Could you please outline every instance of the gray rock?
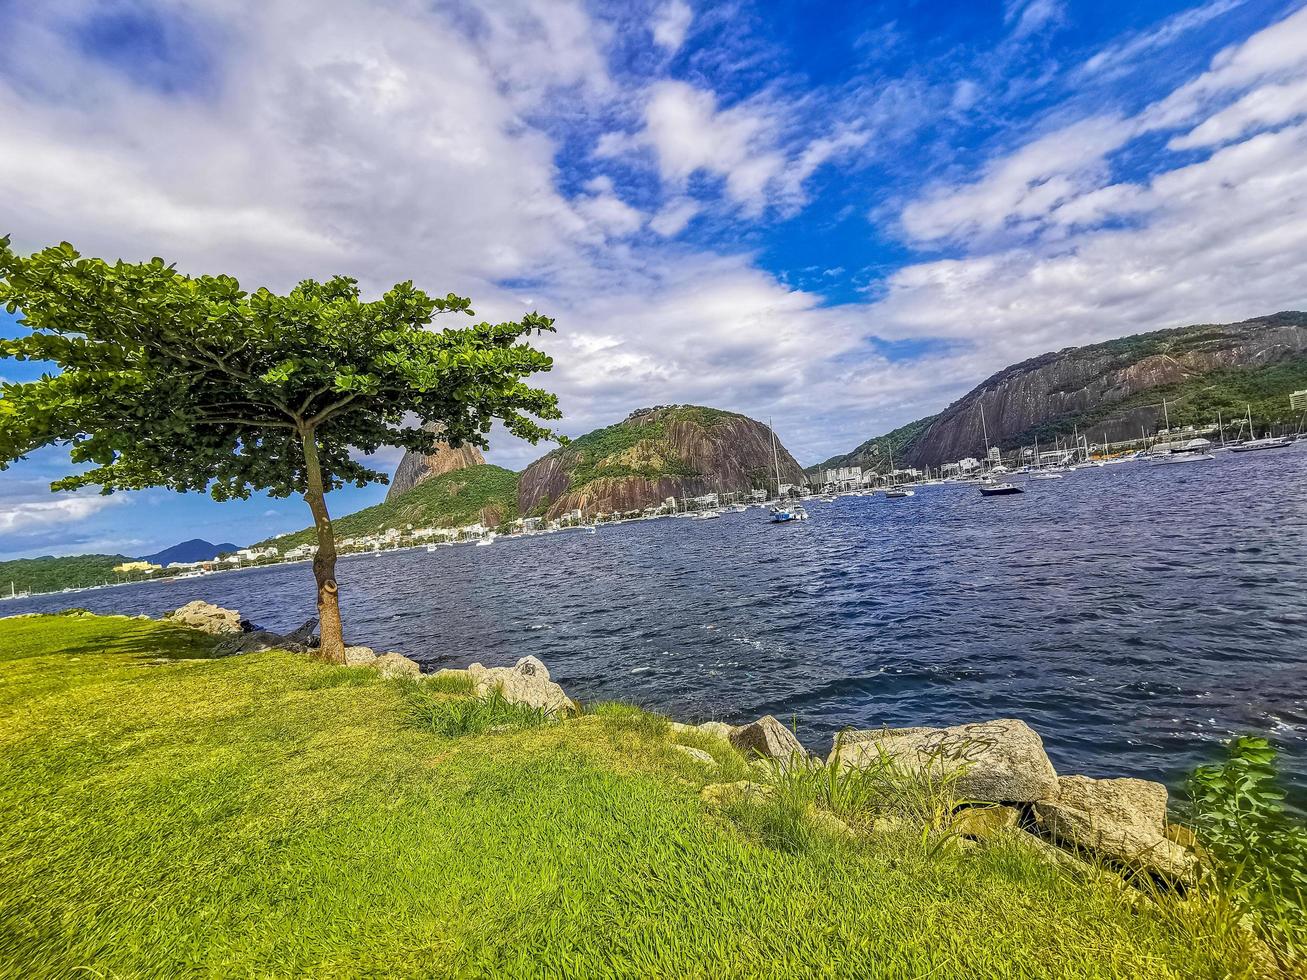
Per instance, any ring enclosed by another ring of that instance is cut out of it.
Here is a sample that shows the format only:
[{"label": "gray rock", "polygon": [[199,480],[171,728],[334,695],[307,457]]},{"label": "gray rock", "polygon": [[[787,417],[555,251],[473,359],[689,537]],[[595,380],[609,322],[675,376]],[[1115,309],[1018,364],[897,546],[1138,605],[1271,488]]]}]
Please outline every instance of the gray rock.
[{"label": "gray rock", "polygon": [[792,731],[772,716],[768,715],[753,723],[734,729],[729,736],[730,743],[748,758],[759,757],[787,764],[794,760],[807,760],[807,753]]},{"label": "gray rock", "polygon": [[473,682],[475,695],[479,697],[487,696],[497,690],[506,701],[542,710],[549,714],[567,713],[575,709],[575,704],[557,683],[552,681],[544,664],[532,655],[521,659],[512,668],[502,667],[488,668],[477,662],[469,666],[468,673]]},{"label": "gray rock", "polygon": [[733,735],[737,729],[736,727],[719,721],[709,721],[697,726],[698,730],[728,742],[730,742]]},{"label": "gray rock", "polygon": [[717,763],[715,759],[706,751],[690,746],[677,744],[673,746],[675,750],[702,764],[715,767]]},{"label": "gray rock", "polygon": [[882,758],[909,772],[956,776],[953,791],[960,798],[988,802],[1030,802],[1057,796],[1057,776],[1037,734],[1021,720],[1001,719],[990,722],[943,728],[913,728],[843,733],[837,740],[829,762],[863,768],[878,764]]},{"label": "gray rock", "polygon": [[318,623],[318,617],[311,617],[302,626],[284,636],[287,641],[309,648],[318,646],[318,638],[316,634]]},{"label": "gray rock", "polygon": [[373,649],[363,646],[349,646],[344,649],[345,665],[350,666],[361,666],[370,664],[377,660],[378,656]]},{"label": "gray rock", "polygon": [[366,662],[372,667],[384,678],[390,679],[404,677],[417,678],[421,676],[421,669],[419,664],[415,661],[398,653],[389,652]]},{"label": "gray rock", "polygon": [[1064,844],[1088,850],[1104,858],[1175,881],[1188,882],[1195,878],[1197,858],[1185,848],[1166,837],[1167,791],[1163,784],[1134,778],[1097,779],[1081,776],[1059,777],[1056,798],[1035,803],[1036,817],[1052,837]]},{"label": "gray rock", "polygon": [[214,651],[215,656],[226,656],[259,652],[274,649],[280,649],[296,653],[305,653],[309,648],[289,641],[282,635],[262,630],[250,632],[244,632],[226,635],[215,644]]},{"label": "gray rock", "polygon": [[164,614],[163,618],[173,623],[216,635],[242,632],[244,628],[238,611],[227,609],[199,600],[195,600],[175,610]]},{"label": "gray rock", "polygon": [[1003,831],[1017,827],[1020,817],[1019,811],[1012,807],[999,805],[988,807],[970,807],[960,810],[954,815],[949,828],[951,832],[968,837],[980,839],[988,839]]}]

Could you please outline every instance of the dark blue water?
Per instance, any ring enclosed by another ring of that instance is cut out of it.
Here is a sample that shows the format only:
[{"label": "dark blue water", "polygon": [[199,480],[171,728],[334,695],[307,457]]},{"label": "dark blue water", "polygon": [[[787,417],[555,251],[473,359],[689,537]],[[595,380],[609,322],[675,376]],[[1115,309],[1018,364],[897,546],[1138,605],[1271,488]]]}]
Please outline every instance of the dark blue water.
[{"label": "dark blue water", "polygon": [[[501,664],[535,653],[570,692],[583,700],[624,698],[690,721],[796,715],[803,740],[823,750],[841,726],[943,725],[1003,717],[1023,717],[1041,733],[1060,772],[1175,779],[1234,732],[1265,732],[1282,746],[1296,787],[1307,788],[1307,446],[1181,466],[1118,465],[1075,472],[1060,482],[1031,482],[1025,495],[985,499],[968,486],[924,487],[912,499],[852,498],[812,503],[807,524],[772,527],[759,509],[713,521],[662,520],[469,547],[345,558],[339,570],[349,640],[403,652],[435,665]],[[158,614],[197,597],[231,607],[270,629],[293,628],[313,613],[310,569],[300,564],[2,604],[0,613],[80,607]]]}]

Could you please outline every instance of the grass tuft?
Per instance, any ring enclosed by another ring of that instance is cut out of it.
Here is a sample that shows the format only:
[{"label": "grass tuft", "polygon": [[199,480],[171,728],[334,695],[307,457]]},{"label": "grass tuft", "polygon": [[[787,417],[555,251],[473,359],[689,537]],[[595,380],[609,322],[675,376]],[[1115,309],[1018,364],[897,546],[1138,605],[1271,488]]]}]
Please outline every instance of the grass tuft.
[{"label": "grass tuft", "polygon": [[497,691],[481,698],[449,697],[439,693],[429,694],[419,688],[407,690],[410,703],[410,721],[420,728],[448,738],[537,727],[549,723],[554,719],[543,710],[509,702]]}]

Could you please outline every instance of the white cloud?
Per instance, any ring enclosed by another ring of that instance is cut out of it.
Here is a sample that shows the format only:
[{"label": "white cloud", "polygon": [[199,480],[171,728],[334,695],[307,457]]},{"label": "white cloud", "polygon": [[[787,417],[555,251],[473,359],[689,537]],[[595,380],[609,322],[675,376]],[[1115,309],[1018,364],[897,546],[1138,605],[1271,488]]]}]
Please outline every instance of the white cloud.
[{"label": "white cloud", "polygon": [[670,53],[676,52],[683,44],[693,17],[693,12],[688,4],[682,0],[668,0],[658,8],[651,23],[651,30],[655,43]]},{"label": "white cloud", "polygon": [[1004,230],[1021,230],[1072,198],[1094,188],[1106,172],[1105,157],[1128,139],[1135,128],[1126,120],[1103,115],[1073,123],[1029,143],[1013,153],[989,163],[978,181],[961,185],[939,185],[905,207],[901,216],[904,229],[912,239],[923,241],[988,236]]},{"label": "white cloud", "polygon": [[78,494],[49,495],[49,499],[25,500],[10,500],[0,504],[0,534],[10,534],[21,535],[54,525],[60,525],[83,520],[111,506],[125,503],[127,499],[120,495]]},{"label": "white cloud", "polygon": [[1307,114],[1307,76],[1282,84],[1270,84],[1254,89],[1224,109],[1207,118],[1200,124],[1187,133],[1172,139],[1168,145],[1173,150],[1190,149],[1221,145],[1237,139],[1253,131],[1293,120]]},{"label": "white cloud", "polygon": [[1227,13],[1244,6],[1247,0],[1211,0],[1209,2],[1173,15],[1156,27],[1107,46],[1085,62],[1076,72],[1080,76],[1116,74],[1137,64],[1144,55],[1173,43],[1185,35],[1203,27]]},{"label": "white cloud", "polygon": [[1013,36],[1019,38],[1028,36],[1046,28],[1059,25],[1065,20],[1065,10],[1061,0],[1007,0],[1004,18],[1006,23],[1012,26]]},{"label": "white cloud", "polygon": [[766,113],[746,104],[719,110],[714,93],[678,81],[664,81],[651,87],[645,114],[644,139],[654,150],[662,180],[674,186],[683,186],[693,174],[703,171],[724,179],[727,196],[755,214],[765,205],[768,184],[784,170],[785,158],[774,148],[776,139],[775,123]]},{"label": "white cloud", "polygon": [[667,237],[675,237],[701,212],[701,206],[695,201],[689,198],[674,198],[660,210],[649,222],[650,228],[658,234]]}]

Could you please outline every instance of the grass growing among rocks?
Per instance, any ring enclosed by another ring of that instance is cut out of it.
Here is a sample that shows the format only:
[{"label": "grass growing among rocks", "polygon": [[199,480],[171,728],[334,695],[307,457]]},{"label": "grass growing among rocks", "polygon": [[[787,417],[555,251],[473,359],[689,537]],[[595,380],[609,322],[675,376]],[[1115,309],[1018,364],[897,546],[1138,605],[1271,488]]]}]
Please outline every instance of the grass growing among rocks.
[{"label": "grass growing among rocks", "polygon": [[777,842],[752,823],[709,808],[698,797],[703,784],[744,778],[749,766],[725,744],[697,734],[680,737],[718,759],[716,768],[677,752],[667,722],[628,706],[606,705],[556,724],[501,714],[487,721],[459,690],[382,680],[368,670],[331,667],[281,652],[208,660],[206,640],[178,628],[128,619],[83,616],[19,618],[0,622],[0,940],[0,977],[318,976],[743,977],[1226,977],[1246,974],[1236,942],[1196,935],[1194,923],[1122,900],[1118,890],[1077,882],[1019,850],[999,847],[964,854],[923,847],[919,834],[853,837],[817,830]]}]

